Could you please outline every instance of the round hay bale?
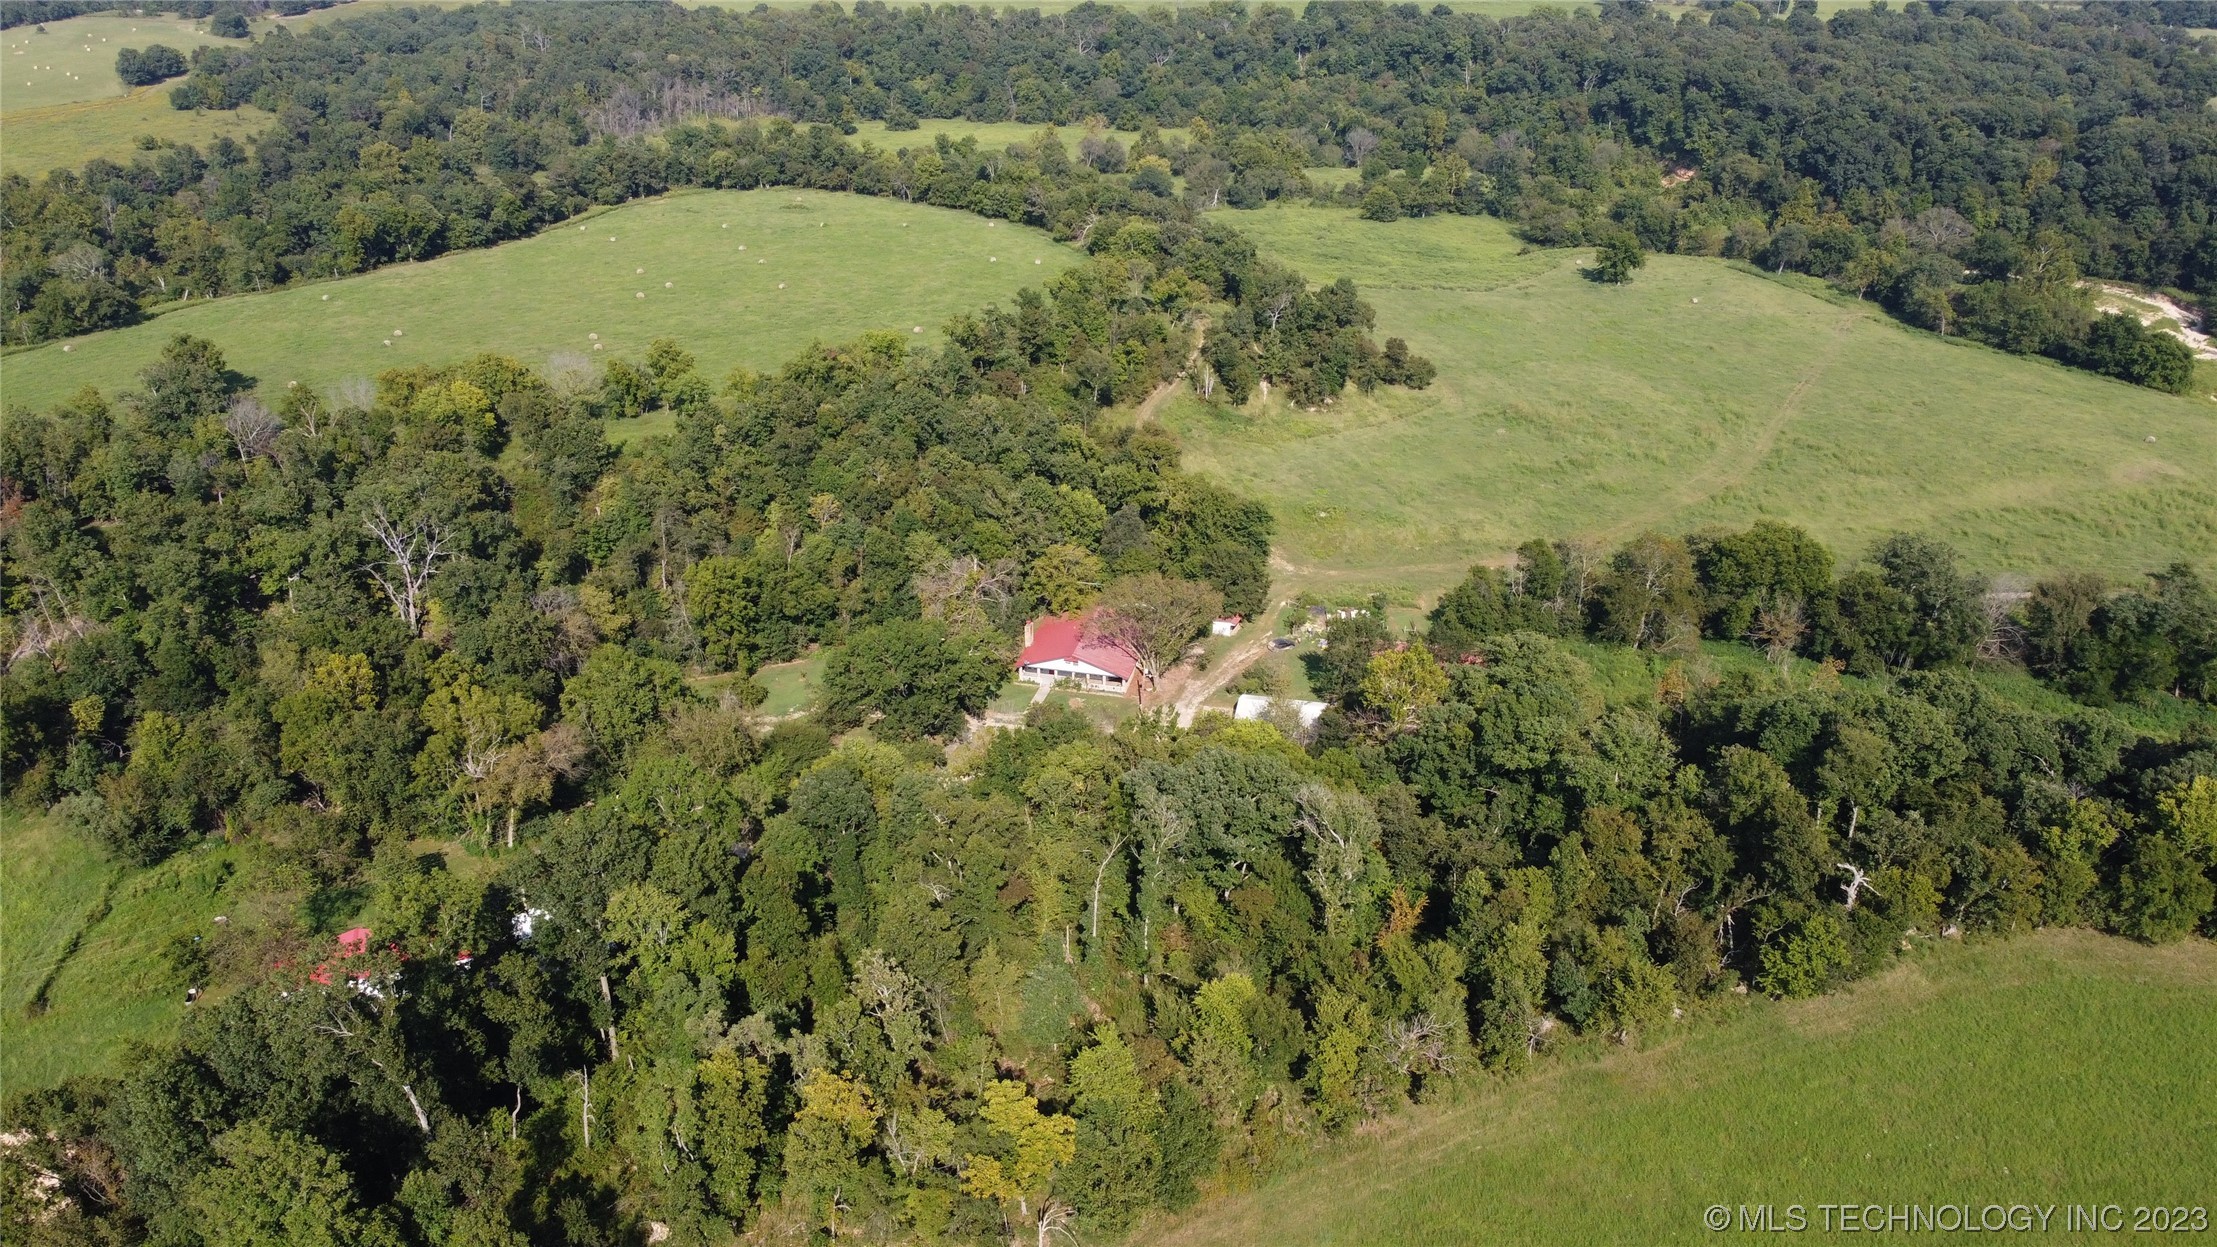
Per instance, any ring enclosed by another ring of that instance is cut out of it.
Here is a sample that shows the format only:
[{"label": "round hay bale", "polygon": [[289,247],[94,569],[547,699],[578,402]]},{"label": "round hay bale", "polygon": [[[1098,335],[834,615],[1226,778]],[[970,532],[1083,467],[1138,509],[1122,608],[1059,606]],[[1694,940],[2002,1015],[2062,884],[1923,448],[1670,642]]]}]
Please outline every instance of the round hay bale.
[{"label": "round hay bale", "polygon": [[738,248],[739,251],[745,251],[747,248],[745,244],[740,244]]},{"label": "round hay bale", "polygon": [[777,284],[777,289],[782,290],[786,288],[786,283],[781,282]]},{"label": "round hay bale", "polygon": [[382,341],[381,345],[385,347],[390,347],[392,344],[390,339],[386,339]]},{"label": "round hay bale", "polygon": [[589,340],[598,341],[598,334],[597,333],[589,333]]},{"label": "round hay bale", "polygon": [[617,241],[617,236],[609,236],[608,241],[612,243]]},{"label": "round hay bale", "polygon": [[62,347],[62,352],[67,353],[74,351],[74,344],[64,344]]},{"label": "round hay bale", "polygon": [[635,268],[635,275],[643,274],[644,271],[643,267]]},{"label": "round hay bale", "polygon": [[329,301],[329,294],[325,294],[321,296],[321,301]]},{"label": "round hay bale", "polygon": [[1035,258],[1034,263],[1038,265],[1042,264],[1042,260],[1038,258]]},{"label": "round hay bale", "polygon": [[596,342],[593,346],[592,350],[598,351],[603,349],[603,344]]},{"label": "round hay bale", "polygon": [[2153,444],[2157,442],[2157,438],[2153,435],[2148,435],[2145,439],[2145,443]]},{"label": "round hay bale", "polygon": [[646,297],[643,291],[635,292],[635,299],[643,299]]},{"label": "round hay bale", "polygon": [[997,256],[989,256],[989,263],[997,263]]},{"label": "round hay bale", "polygon": [[404,331],[398,328],[392,331],[392,337],[399,337],[404,336]]},{"label": "round hay bale", "polygon": [[674,281],[665,281],[665,289],[674,288]]},{"label": "round hay bale", "polygon": [[767,262],[762,259],[758,258],[757,261],[758,264],[763,264]]},{"label": "round hay bale", "polygon": [[912,328],[912,334],[919,334],[923,331],[921,326],[916,326]]}]

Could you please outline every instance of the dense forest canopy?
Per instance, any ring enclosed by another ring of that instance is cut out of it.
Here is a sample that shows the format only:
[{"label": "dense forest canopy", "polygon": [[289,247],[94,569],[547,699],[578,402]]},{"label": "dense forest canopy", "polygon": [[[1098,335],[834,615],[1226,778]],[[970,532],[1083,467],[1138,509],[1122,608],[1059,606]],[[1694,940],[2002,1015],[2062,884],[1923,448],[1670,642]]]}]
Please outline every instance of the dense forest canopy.
[{"label": "dense forest canopy", "polygon": [[[1946,937],[2082,924],[2156,942],[2217,932],[2217,594],[2184,565],[2126,584],[2064,574],[2004,597],[1936,541],[1902,533],[1849,561],[1788,525],[1639,536],[1614,549],[1542,539],[1473,572],[1407,632],[1349,602],[1309,658],[1320,721],[1128,716],[1113,732],[1056,698],[1012,730],[973,731],[1033,614],[1179,605],[1160,627],[1174,656],[1214,611],[1271,608],[1269,511],[1180,469],[1173,437],[1101,415],[1185,373],[1219,403],[1270,383],[1305,401],[1432,376],[1345,281],[1319,287],[1262,257],[1207,207],[1308,192],[1303,168],[1356,164],[1364,212],[1507,211],[1537,237],[1729,247],[1795,268],[1780,246],[1954,273],[1930,311],[1990,324],[2069,320],[2062,266],[2209,288],[2210,61],[2139,10],[1915,6],[1835,17],[1734,6],[1689,23],[1629,6],[1501,21],[1395,6],[993,14],[962,8],[732,12],[588,5],[372,11],[194,56],[179,102],[272,109],[266,137],[2,185],[12,341],[114,323],[150,300],[315,278],[520,235],[579,209],[681,186],[807,185],[923,200],[1055,229],[1086,257],[1044,288],[952,321],[934,350],[894,334],[814,347],[774,373],[705,377],[679,340],[600,366],[476,355],[320,391],[260,386],[182,335],[138,379],[0,427],[1,756],[11,803],[133,867],[219,850],[237,865],[238,920],[167,951],[168,974],[199,996],[178,1032],[107,1071],[8,1101],[0,1213],[10,1243],[495,1245],[731,1242],[736,1233],[987,1242],[1107,1234],[1271,1171],[1304,1146],[1575,1043],[1634,1042],[1744,992],[1811,995]],[[1139,140],[858,148],[843,125],[930,115],[1129,126]],[[826,658],[813,712],[763,717],[760,666],[815,650]],[[648,413],[672,431],[615,447],[609,422]]]}]

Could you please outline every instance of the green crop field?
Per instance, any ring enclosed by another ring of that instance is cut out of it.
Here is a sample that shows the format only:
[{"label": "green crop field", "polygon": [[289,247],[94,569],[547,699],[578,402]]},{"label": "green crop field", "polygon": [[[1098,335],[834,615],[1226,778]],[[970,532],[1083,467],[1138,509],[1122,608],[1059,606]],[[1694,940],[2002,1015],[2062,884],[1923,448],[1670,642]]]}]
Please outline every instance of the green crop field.
[{"label": "green crop field", "polygon": [[21,817],[11,812],[0,821],[0,1009],[0,1096],[47,1085],[104,1067],[130,1044],[170,1033],[184,1010],[183,989],[164,952],[172,940],[198,934],[212,940],[221,932],[212,919],[226,910],[235,855],[220,846],[185,852],[150,870],[122,871],[48,816]]},{"label": "green crop field", "polygon": [[1441,369],[1429,391],[1349,395],[1313,413],[1273,400],[1230,413],[1182,396],[1161,417],[1184,437],[1187,463],[1271,503],[1280,520],[1281,578],[1296,586],[1428,595],[1533,535],[1619,541],[1649,527],[1672,531],[1769,517],[1801,524],[1851,557],[1887,531],[1917,528],[1953,541],[1979,569],[2024,575],[2067,565],[2133,573],[2183,558],[2208,566],[2217,547],[2217,405],[2208,394],[2175,397],[1900,327],[1870,306],[1722,261],[1655,255],[1629,286],[1609,287],[1583,279],[1584,250],[1526,251],[1497,220],[1451,216],[1377,224],[1338,208],[1279,207],[1233,215],[1258,246],[1320,282],[1350,275],[1378,311],[1378,337],[1403,336]]},{"label": "green crop field", "polygon": [[[1645,1051],[1617,1049],[1549,1064],[1527,1080],[1485,1084],[1452,1107],[1409,1111],[1252,1191],[1207,1202],[1176,1224],[1145,1226],[1131,1241],[1171,1247],[1270,1243],[1277,1247],[1443,1247],[1473,1243],[1662,1244],[1752,1240],[1756,1234],[1712,1234],[1701,1221],[1709,1205],[1804,1204],[1811,1229],[1792,1241],[1836,1241],[1818,1229],[1818,1204],[2212,1204],[2217,1163],[2217,1084],[2209,1070],[2217,1045],[2217,946],[2202,940],[2158,949],[2082,932],[2047,932],[2000,943],[1940,949],[1827,998],[1727,1010],[1721,1021],[1694,1020]],[[2061,1212],[2040,1242],[2093,1239],[2061,1232]]]},{"label": "green crop field", "polygon": [[934,341],[944,318],[1003,299],[1077,261],[1078,254],[1039,231],[949,210],[852,195],[786,190],[681,193],[597,213],[526,240],[339,280],[179,306],[136,326],[9,354],[0,365],[0,393],[10,405],[47,406],[88,383],[110,391],[126,388],[172,335],[187,332],[216,341],[233,367],[276,389],[292,382],[319,387],[395,367],[446,363],[483,350],[504,353],[541,367],[558,355],[577,363],[640,355],[654,337],[675,337],[696,354],[706,375],[719,379],[734,366],[775,369],[813,341],[836,342],[870,329],[922,330],[916,341]]}]

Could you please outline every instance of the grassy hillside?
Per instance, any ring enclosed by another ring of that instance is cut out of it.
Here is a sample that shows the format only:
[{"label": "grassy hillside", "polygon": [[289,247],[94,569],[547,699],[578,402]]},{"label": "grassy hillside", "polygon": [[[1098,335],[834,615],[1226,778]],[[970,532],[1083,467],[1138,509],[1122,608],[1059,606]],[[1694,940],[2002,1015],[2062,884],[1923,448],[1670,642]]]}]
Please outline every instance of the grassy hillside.
[{"label": "grassy hillside", "polygon": [[212,918],[227,911],[228,886],[235,864],[231,851],[216,846],[180,855],[149,871],[121,871],[49,817],[22,818],[10,813],[0,826],[0,985],[0,1096],[47,1085],[104,1067],[131,1044],[171,1032],[184,1010],[183,987],[164,952],[172,941],[199,933],[211,941],[220,933]]},{"label": "grassy hillside", "polygon": [[206,147],[222,136],[243,142],[260,132],[273,115],[248,105],[235,110],[178,110],[170,107],[167,84],[142,88],[130,94],[7,114],[4,120],[5,138],[0,143],[0,173],[13,173],[35,178],[58,168],[76,168],[97,157],[128,165],[147,137],[161,143]]},{"label": "grassy hillside", "polygon": [[2027,574],[2065,565],[2134,572],[2181,557],[2208,564],[2217,546],[2217,402],[2171,396],[1905,329],[1869,307],[1713,260],[1654,255],[1631,285],[1611,288],[1583,279],[1584,251],[1525,251],[1500,222],[1463,216],[1371,224],[1337,208],[1281,207],[1233,216],[1258,245],[1320,281],[1351,275],[1378,310],[1380,336],[1402,336],[1441,367],[1438,382],[1425,393],[1352,396],[1311,414],[1275,401],[1228,414],[1182,398],[1163,418],[1186,437],[1188,461],[1273,504],[1292,578],[1335,588],[1430,593],[1533,534],[1618,540],[1651,526],[1670,530],[1772,517],[1802,524],[1846,553],[1895,528],[1924,528],[1958,544],[1976,567]]},{"label": "grassy hillside", "polygon": [[[2207,1073],[2217,1043],[2217,946],[2202,940],[2158,950],[2088,933],[2054,932],[1991,945],[1944,949],[1823,1000],[1757,1004],[1718,1023],[1696,1023],[1649,1051],[1612,1050],[1599,1058],[1561,1063],[1528,1080],[1486,1086],[1456,1107],[1415,1112],[1331,1148],[1332,1156],[1241,1195],[1206,1202],[1176,1225],[1147,1227],[1131,1240],[1161,1247],[1230,1245],[1424,1247],[1477,1243],[1658,1244],[1717,1241],[1700,1220],[1710,1204],[1806,1204],[1812,1228],[1794,1241],[1833,1241],[1815,1229],[1818,1203],[2209,1203],[2217,1159],[2217,1085]],[[2059,1229],[2040,1241],[2085,1241]]]},{"label": "grassy hillside", "polygon": [[480,351],[503,352],[542,367],[557,354],[597,361],[610,353],[637,358],[655,336],[674,336],[696,353],[706,375],[719,378],[733,366],[774,369],[812,341],[840,341],[868,329],[924,330],[919,340],[932,339],[944,317],[1008,298],[1023,285],[1040,283],[1078,256],[1041,232],[948,210],[860,196],[787,190],[677,194],[592,215],[530,239],[336,281],[191,304],[129,327],[9,355],[0,371],[0,390],[9,404],[48,405],[87,384],[123,389],[174,333],[192,333],[216,341],[234,367],[279,389],[291,381],[318,387],[400,366],[441,363]]},{"label": "grassy hillside", "polygon": [[241,41],[216,38],[205,31],[206,24],[166,14],[97,13],[39,25],[18,26],[0,33],[0,114],[13,132],[17,112],[125,95],[129,90],[114,71],[117,53],[123,48],[164,44],[189,55],[193,48],[210,44],[242,46]]}]

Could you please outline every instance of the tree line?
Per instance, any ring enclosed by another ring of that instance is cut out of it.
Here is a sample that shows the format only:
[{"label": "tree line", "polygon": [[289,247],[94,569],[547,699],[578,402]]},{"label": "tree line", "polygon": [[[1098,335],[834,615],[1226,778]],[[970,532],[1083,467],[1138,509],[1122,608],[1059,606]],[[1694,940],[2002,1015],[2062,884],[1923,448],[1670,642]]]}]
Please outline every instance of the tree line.
[{"label": "tree line", "polygon": [[1033,17],[962,8],[736,12],[628,5],[368,11],[306,32],[274,31],[248,47],[198,49],[173,101],[188,108],[257,104],[280,117],[252,146],[156,150],[126,169],[105,162],[0,189],[0,224],[17,262],[8,277],[9,340],[34,341],[128,321],[145,303],[267,286],[515,238],[585,206],[681,185],[824,184],[850,173],[895,193],[918,177],[913,161],[812,151],[803,162],[708,171],[679,158],[658,133],[690,119],[776,115],[848,129],[865,118],[903,126],[922,116],[1072,125],[1097,117],[1125,128],[1187,128],[1145,156],[1096,139],[1081,161],[1039,166],[1034,201],[970,190],[992,213],[1074,233],[1102,203],[1130,199],[1173,213],[1172,177],[1185,178],[1184,211],[1316,192],[1303,170],[1352,164],[1367,216],[1456,211],[1501,214],[1545,246],[1633,239],[1646,249],[1729,256],[1826,277],[1918,324],[2169,389],[2184,385],[2192,363],[2167,337],[2091,311],[2079,273],[2208,294],[2217,276],[2210,156],[2217,151],[2217,61],[2167,7],[1909,4],[1818,19],[1807,0],[1789,10],[1718,4],[1675,21],[1639,3],[1504,19],[1372,4],[1320,5],[1306,12],[1088,9]]},{"label": "tree line", "polygon": [[[1998,594],[1945,543],[1913,533],[1897,534],[1875,543],[1860,563],[1843,569],[1831,550],[1799,528],[1767,520],[1740,531],[1713,529],[1678,537],[1649,532],[1612,551],[1585,542],[1533,540],[1522,545],[1506,567],[1477,566],[1430,611],[1428,639],[1449,659],[1508,629],[1596,639],[1664,652],[1682,652],[1702,638],[1747,642],[1784,667],[1798,657],[1830,663],[1847,674],[1870,677],[1984,661],[2017,664],[2077,699],[2098,706],[2167,696],[2203,703],[2217,701],[2217,593],[2194,567],[2182,562],[2122,586],[2099,573],[2063,573],[2039,580],[2027,594]],[[1334,690],[1349,690],[1359,657],[1389,639],[1374,616],[1337,622],[1351,648],[1335,644],[1325,658]]]}]

